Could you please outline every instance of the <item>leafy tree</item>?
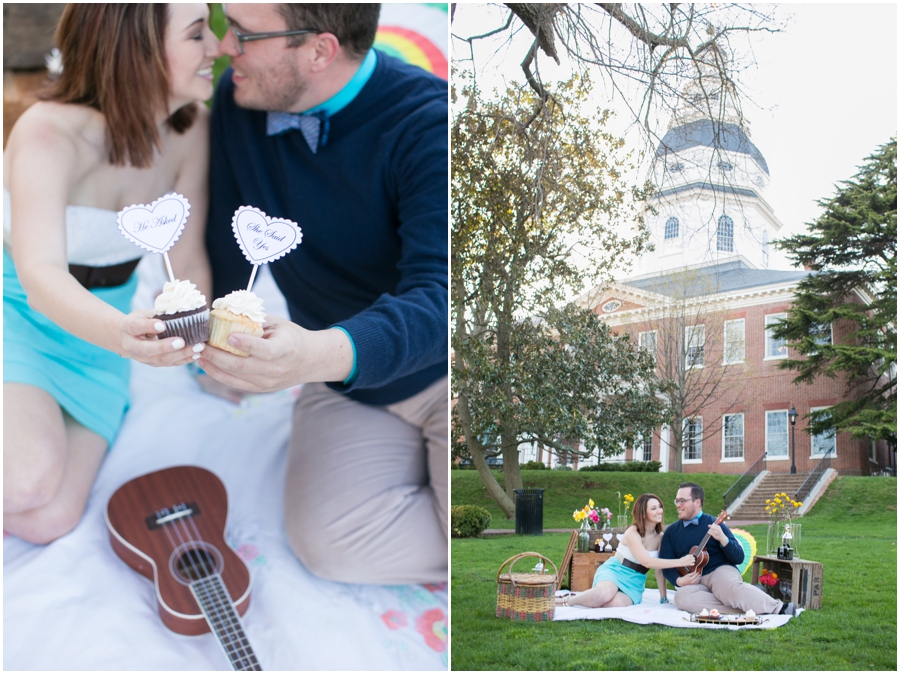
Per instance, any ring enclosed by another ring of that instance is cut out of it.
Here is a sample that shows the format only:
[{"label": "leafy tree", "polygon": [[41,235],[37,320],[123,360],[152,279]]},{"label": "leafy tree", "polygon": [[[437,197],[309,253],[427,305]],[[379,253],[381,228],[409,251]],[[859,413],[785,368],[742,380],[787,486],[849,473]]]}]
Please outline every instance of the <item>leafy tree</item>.
[{"label": "leafy tree", "polygon": [[[589,450],[618,453],[617,443],[628,440],[632,429],[655,425],[660,406],[649,360],[637,353],[629,339],[612,335],[592,313],[572,307],[557,311],[567,292],[582,287],[586,279],[607,277],[617,257],[629,250],[641,252],[647,237],[638,205],[648,192],[625,184],[621,176],[630,167],[621,153],[622,142],[602,130],[608,112],[589,120],[575,113],[590,84],[573,80],[558,89],[557,97],[568,109],[566,115],[554,101],[543,107],[529,125],[518,121],[535,107],[535,93],[511,90],[499,101],[483,101],[472,82],[452,93],[461,108],[452,125],[452,282],[454,437],[465,444],[488,491],[510,518],[514,511],[513,490],[521,487],[519,444],[532,441],[570,451],[573,439],[581,439]],[[505,485],[500,487],[484,460],[493,451],[503,454]],[[632,238],[619,235],[619,225],[631,224],[636,230]]]},{"label": "leafy tree", "polygon": [[780,366],[798,372],[795,382],[810,382],[821,376],[847,378],[847,400],[811,415],[811,434],[825,433],[831,428],[849,432],[852,436],[886,440],[896,447],[897,277],[897,143],[895,137],[870,156],[852,179],[841,182],[833,197],[819,201],[825,212],[809,226],[811,231],[776,242],[792,260],[815,271],[799,283],[795,301],[785,320],[774,328],[774,335],[784,339],[806,358],[786,361]]}]

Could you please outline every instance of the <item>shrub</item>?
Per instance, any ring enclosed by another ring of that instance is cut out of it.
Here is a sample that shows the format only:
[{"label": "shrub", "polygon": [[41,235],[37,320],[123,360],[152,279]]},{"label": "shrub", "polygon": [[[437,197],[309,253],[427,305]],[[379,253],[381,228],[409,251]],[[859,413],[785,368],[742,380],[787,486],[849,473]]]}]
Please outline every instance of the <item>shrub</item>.
[{"label": "shrub", "polygon": [[572,467],[568,465],[559,464],[555,466],[554,465],[553,470],[564,471],[570,471],[574,469]]},{"label": "shrub", "polygon": [[478,536],[488,527],[491,521],[491,516],[488,510],[482,507],[473,505],[461,505],[451,507],[451,528],[452,536],[462,538]]},{"label": "shrub", "polygon": [[520,468],[524,470],[544,470],[548,467],[542,462],[536,461],[529,461],[523,464],[520,464]]},{"label": "shrub", "polygon": [[594,465],[584,466],[579,469],[581,471],[607,471],[630,472],[659,472],[662,464],[658,461],[630,461],[632,462],[617,463],[613,462],[609,463],[601,463]]}]

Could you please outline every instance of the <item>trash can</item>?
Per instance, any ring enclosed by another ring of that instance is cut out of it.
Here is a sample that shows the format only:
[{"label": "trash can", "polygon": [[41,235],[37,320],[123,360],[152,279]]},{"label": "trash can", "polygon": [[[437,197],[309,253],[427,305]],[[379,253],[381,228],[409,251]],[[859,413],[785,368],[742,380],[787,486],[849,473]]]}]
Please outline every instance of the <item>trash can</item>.
[{"label": "trash can", "polygon": [[515,506],[515,534],[542,535],[543,527],[543,488],[514,489],[516,495]]}]

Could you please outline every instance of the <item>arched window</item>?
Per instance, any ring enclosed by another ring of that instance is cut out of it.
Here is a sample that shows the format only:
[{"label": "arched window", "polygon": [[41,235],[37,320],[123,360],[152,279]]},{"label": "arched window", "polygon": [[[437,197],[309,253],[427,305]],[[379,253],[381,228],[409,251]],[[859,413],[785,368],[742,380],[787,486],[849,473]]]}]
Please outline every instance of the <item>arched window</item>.
[{"label": "arched window", "polygon": [[718,219],[717,236],[717,251],[734,252],[734,226],[733,221],[729,216],[723,215]]},{"label": "arched window", "polygon": [[665,222],[664,237],[665,240],[672,239],[679,237],[679,221],[677,217],[671,217]]}]

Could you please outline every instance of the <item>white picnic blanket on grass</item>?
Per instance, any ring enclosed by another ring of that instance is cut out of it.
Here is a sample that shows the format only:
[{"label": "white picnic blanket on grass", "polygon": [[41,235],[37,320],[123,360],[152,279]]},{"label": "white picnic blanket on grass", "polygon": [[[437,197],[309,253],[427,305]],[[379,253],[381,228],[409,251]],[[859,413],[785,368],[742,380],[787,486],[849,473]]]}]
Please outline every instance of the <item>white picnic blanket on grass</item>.
[{"label": "white picnic blanket on grass", "polygon": [[[248,564],[252,580],[251,604],[243,619],[245,632],[264,670],[446,670],[448,665],[447,628],[448,595],[446,584],[393,586],[355,585],[325,581],[311,575],[290,551],[283,529],[283,491],[286,450],[295,390],[248,397],[238,406],[204,393],[186,368],[155,368],[133,365],[132,404],[118,437],[101,468],[82,520],[73,532],[46,546],[32,545],[10,535],[3,540],[3,666],[9,670],[228,670],[228,662],[213,635],[183,636],[167,630],[158,616],[153,584],[119,559],[111,547],[104,519],[105,504],[118,486],[142,474],[175,465],[197,465],[213,471],[225,484],[230,501],[226,540]],[[151,307],[153,294],[166,279],[159,256],[148,256],[142,263],[135,307]],[[271,313],[287,316],[284,301],[265,267],[253,286]],[[360,548],[346,553],[377,555],[379,551]]]},{"label": "white picnic blanket on grass", "polygon": [[[641,604],[617,608],[591,608],[556,606],[554,613],[554,621],[618,619],[638,624],[658,624],[676,627],[741,630],[756,629],[772,629],[786,624],[792,616],[788,615],[759,615],[761,625],[730,625],[725,622],[718,624],[691,622],[691,614],[678,609],[673,603],[659,604],[659,589],[645,589]],[[673,601],[674,592],[670,589],[666,592],[670,602]],[[563,597],[568,591],[560,591],[556,594]]]}]

